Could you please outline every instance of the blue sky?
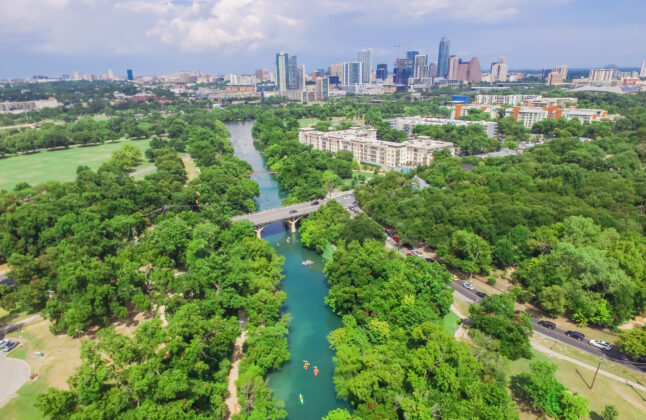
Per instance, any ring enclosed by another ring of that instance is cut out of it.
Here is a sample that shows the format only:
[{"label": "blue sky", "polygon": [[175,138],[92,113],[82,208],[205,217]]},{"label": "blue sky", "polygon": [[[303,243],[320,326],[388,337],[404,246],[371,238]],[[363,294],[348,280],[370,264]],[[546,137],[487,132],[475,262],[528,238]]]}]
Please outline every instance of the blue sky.
[{"label": "blue sky", "polygon": [[136,74],[163,74],[185,70],[199,70],[210,73],[250,73],[257,68],[272,70],[275,52],[284,51],[299,55],[299,64],[305,64],[308,71],[337,62],[354,60],[358,49],[370,47],[374,50],[374,63],[386,62],[391,70],[396,53],[395,44],[401,44],[401,54],[410,49],[429,54],[436,59],[439,40],[444,35],[451,39],[451,53],[466,58],[477,56],[486,72],[490,62],[500,56],[506,56],[511,68],[542,68],[564,63],[572,67],[593,67],[613,63],[623,67],[638,67],[646,57],[646,1],[640,0],[459,0],[172,0],[0,0],[0,78],[30,76],[35,74],[56,75],[75,72],[104,73],[111,67],[116,74],[125,74],[125,68],[133,68]]}]

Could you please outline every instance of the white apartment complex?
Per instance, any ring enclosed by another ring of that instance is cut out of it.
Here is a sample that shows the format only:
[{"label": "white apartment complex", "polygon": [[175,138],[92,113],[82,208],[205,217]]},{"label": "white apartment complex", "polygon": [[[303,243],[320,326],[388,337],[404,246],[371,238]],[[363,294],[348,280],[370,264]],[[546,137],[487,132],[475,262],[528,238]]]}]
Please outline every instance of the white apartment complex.
[{"label": "white apartment complex", "polygon": [[557,119],[564,118],[569,121],[575,118],[580,120],[583,124],[611,118],[605,110],[599,109],[585,109],[569,108],[563,109],[554,107],[550,108],[534,107],[514,107],[505,109],[505,117],[511,117],[516,121],[523,123],[526,128],[531,128],[534,123],[541,121],[547,118],[552,118]]},{"label": "white apartment complex", "polygon": [[478,125],[482,126],[488,137],[493,138],[497,136],[498,130],[496,122],[488,121],[470,121],[431,117],[411,116],[407,117],[402,117],[394,118],[391,122],[391,126],[396,129],[405,131],[411,135],[416,125],[445,125],[449,124],[459,126]]},{"label": "white apartment complex", "polygon": [[300,128],[299,133],[299,142],[311,146],[315,149],[335,153],[342,150],[347,150],[353,153],[355,161],[371,163],[392,168],[399,168],[414,167],[422,165],[429,165],[433,160],[433,153],[438,150],[446,149],[450,151],[451,155],[455,154],[454,143],[431,140],[427,137],[421,137],[400,143],[377,140],[377,129],[368,129],[352,128],[345,130],[326,132],[317,131],[312,128]]},{"label": "white apartment complex", "polygon": [[46,108],[53,108],[64,105],[58,101],[53,97],[48,98],[50,99],[44,100],[23,101],[7,102],[0,102],[0,113],[17,113],[29,111],[34,110],[38,110]]}]

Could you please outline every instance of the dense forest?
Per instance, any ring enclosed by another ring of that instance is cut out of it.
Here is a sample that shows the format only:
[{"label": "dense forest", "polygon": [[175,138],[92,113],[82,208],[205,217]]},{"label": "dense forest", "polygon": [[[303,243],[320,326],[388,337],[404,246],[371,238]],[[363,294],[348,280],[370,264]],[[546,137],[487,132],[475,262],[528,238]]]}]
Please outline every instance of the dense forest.
[{"label": "dense forest", "polygon": [[[646,197],[646,175],[644,168],[646,156],[646,95],[627,99],[620,111],[627,116],[617,121],[609,135],[600,134],[594,141],[582,142],[565,128],[558,132],[559,138],[528,150],[522,155],[482,160],[439,156],[433,166],[417,168],[416,173],[431,186],[422,190],[413,189],[409,175],[389,173],[384,177],[376,177],[356,192],[359,202],[380,223],[395,228],[406,243],[424,243],[437,250],[443,261],[468,273],[488,274],[492,267],[518,267],[513,279],[525,286],[531,297],[550,315],[566,314],[580,324],[590,323],[602,326],[615,326],[644,311],[646,296],[646,252],[644,204]],[[641,105],[642,111],[630,111],[630,106]],[[600,132],[607,132],[607,124],[599,124]]]},{"label": "dense forest", "polygon": [[[282,258],[278,258],[268,243],[257,239],[251,223],[230,224],[229,216],[255,210],[256,182],[246,178],[250,165],[234,157],[226,128],[213,114],[184,115],[182,128],[169,130],[192,151],[199,150],[196,160],[202,174],[187,185],[185,169],[170,141],[157,139],[146,154],[158,169],[138,182],[128,174],[142,157],[136,148],[125,146],[95,172],[80,166],[74,182],[30,186],[24,183],[0,194],[0,262],[9,261],[16,284],[0,288],[0,305],[5,308],[40,312],[52,322],[52,331],[78,336],[102,326],[95,339],[83,343],[81,369],[70,380],[70,391],[51,390],[38,398],[42,412],[53,418],[177,417],[182,418],[224,418],[226,383],[235,338],[241,333],[237,318],[245,313],[249,337],[240,371],[240,420],[252,416],[283,418],[285,413],[273,399],[263,376],[287,359],[287,321],[279,316],[285,293],[276,289],[282,277]],[[115,334],[110,324],[135,312],[164,314],[139,326],[131,338]]]}]

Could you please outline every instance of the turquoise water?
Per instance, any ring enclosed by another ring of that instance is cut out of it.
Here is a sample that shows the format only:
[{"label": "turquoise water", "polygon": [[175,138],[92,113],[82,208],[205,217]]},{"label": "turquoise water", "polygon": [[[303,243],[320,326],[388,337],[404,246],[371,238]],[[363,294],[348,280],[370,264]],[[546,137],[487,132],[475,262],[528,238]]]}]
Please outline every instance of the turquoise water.
[{"label": "turquoise water", "polygon": [[[285,257],[284,273],[285,277],[280,286],[288,295],[282,312],[291,314],[291,320],[288,339],[291,361],[283,365],[280,370],[270,375],[269,382],[277,398],[283,400],[290,419],[319,419],[335,408],[349,408],[347,403],[336,398],[332,377],[333,371],[332,353],[326,336],[333,330],[341,326],[341,319],[330,311],[324,304],[324,299],[328,292],[328,285],[322,270],[324,265],[321,256],[302,246],[297,234],[288,234],[282,222],[278,222],[263,229],[263,238],[273,246],[278,254]],[[255,172],[267,170],[260,152],[254,147],[251,133],[252,121],[232,124],[227,124],[235,151],[236,156],[250,163]],[[257,199],[259,210],[275,208],[280,206],[282,197],[273,174],[262,174],[254,177],[260,186],[260,195]],[[313,265],[305,266],[301,263],[308,259],[313,261]],[[304,370],[304,359],[311,363],[308,369]],[[313,375],[314,365],[319,368],[318,376]],[[304,405],[299,403],[299,394],[303,395]]]}]

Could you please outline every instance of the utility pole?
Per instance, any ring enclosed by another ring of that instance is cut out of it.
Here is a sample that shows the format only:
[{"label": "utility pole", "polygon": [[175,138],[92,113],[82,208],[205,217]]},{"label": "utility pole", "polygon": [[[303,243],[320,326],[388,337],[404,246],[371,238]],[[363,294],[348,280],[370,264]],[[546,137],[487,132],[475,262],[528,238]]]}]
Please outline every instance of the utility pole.
[{"label": "utility pole", "polygon": [[590,389],[592,389],[594,385],[600,366],[602,362],[605,358],[604,355],[601,355],[597,368],[594,375],[593,380],[590,386]]}]

